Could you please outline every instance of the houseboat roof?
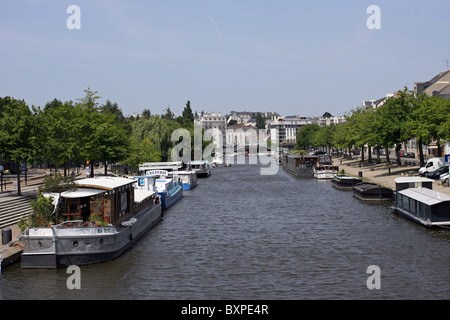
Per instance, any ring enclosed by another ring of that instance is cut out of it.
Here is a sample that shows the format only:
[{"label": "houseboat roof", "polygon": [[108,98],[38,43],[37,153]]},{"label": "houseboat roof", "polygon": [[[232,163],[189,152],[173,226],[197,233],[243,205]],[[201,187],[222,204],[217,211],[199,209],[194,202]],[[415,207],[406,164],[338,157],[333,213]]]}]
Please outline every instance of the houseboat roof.
[{"label": "houseboat roof", "polygon": [[410,188],[398,192],[399,193],[413,199],[423,203],[430,206],[440,203],[450,201],[450,195],[442,193],[426,188]]},{"label": "houseboat roof", "polygon": [[139,189],[135,189],[134,192],[134,200],[136,203],[140,203],[141,202],[150,196],[156,193],[152,191],[141,190]]},{"label": "houseboat roof", "polygon": [[77,185],[81,188],[91,188],[107,190],[112,190],[116,188],[131,184],[136,182],[136,180],[127,178],[117,177],[102,176],[100,177],[88,178],[84,179],[76,180]]},{"label": "houseboat roof", "polygon": [[433,182],[434,180],[428,178],[420,177],[399,177],[399,178],[394,179],[395,183],[407,183],[424,182]]},{"label": "houseboat roof", "polygon": [[159,169],[173,170],[177,169],[182,168],[183,164],[180,160],[179,162],[158,162],[144,163],[139,165],[139,170],[141,171]]},{"label": "houseboat roof", "polygon": [[78,188],[77,190],[73,191],[66,191],[61,193],[61,197],[66,198],[80,198],[93,196],[106,192],[106,190],[102,189],[79,188]]}]

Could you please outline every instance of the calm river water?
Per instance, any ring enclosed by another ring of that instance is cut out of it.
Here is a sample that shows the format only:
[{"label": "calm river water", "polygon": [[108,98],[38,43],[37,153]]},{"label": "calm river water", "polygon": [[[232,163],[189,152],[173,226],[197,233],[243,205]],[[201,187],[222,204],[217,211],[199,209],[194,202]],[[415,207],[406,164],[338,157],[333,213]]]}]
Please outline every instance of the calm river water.
[{"label": "calm river water", "polygon": [[[184,198],[165,213],[165,219],[154,227],[117,260],[81,267],[81,290],[69,290],[65,284],[69,276],[65,268],[54,270],[21,269],[17,264],[2,271],[0,283],[0,299],[206,299],[212,300],[239,299],[301,300],[318,299],[450,299],[450,230],[441,229],[431,230],[410,221],[392,212],[389,205],[367,204],[354,198],[351,191],[338,191],[327,181],[294,178],[280,167],[276,175],[260,175],[260,165],[241,165],[215,168],[210,178],[200,179],[196,189],[184,193]],[[366,282],[371,275],[366,269],[374,264],[380,268],[380,289],[368,289]]]}]

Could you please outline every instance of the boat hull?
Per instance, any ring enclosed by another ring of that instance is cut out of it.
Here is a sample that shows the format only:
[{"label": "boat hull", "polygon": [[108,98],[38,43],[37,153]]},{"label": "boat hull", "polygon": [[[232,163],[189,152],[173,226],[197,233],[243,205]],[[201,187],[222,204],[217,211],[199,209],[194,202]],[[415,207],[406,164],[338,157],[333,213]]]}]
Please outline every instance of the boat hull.
[{"label": "boat hull", "polygon": [[193,174],[189,176],[189,181],[185,182],[182,182],[182,186],[184,191],[188,191],[194,189],[197,185],[197,174]]},{"label": "boat hull", "polygon": [[63,227],[39,228],[29,231],[23,238],[25,246],[21,258],[21,268],[55,268],[73,265],[83,265],[102,262],[114,259],[121,255],[129,246],[157,223],[163,217],[161,204],[152,204],[134,217],[135,221],[126,226],[114,227],[116,226],[96,227]]},{"label": "boat hull", "polygon": [[419,187],[421,188],[408,188],[396,192],[395,200],[391,208],[398,213],[418,223],[428,227],[450,227],[450,196],[446,194],[440,193],[427,188]]},{"label": "boat hull", "polygon": [[424,226],[432,228],[437,227],[450,227],[450,218],[449,216],[447,221],[434,221],[431,216],[428,216],[420,217],[394,204],[391,208],[394,211],[411,220]]},{"label": "boat hull", "polygon": [[383,201],[392,201],[393,197],[393,192],[391,189],[387,188],[371,183],[364,183],[364,182],[353,186],[352,188],[354,196],[359,199],[365,201],[372,201],[376,202]]},{"label": "boat hull", "polygon": [[313,167],[317,164],[318,158],[311,156],[303,156],[283,155],[282,160],[282,166],[284,170],[293,175],[299,178],[314,178],[313,171]]},{"label": "boat hull", "polygon": [[158,194],[161,198],[162,209],[166,210],[167,209],[171,207],[173,205],[183,197],[183,187],[180,185],[178,185],[169,191],[163,192],[158,192]]},{"label": "boat hull", "polygon": [[331,181],[332,185],[336,188],[340,190],[352,190],[354,185],[355,185],[362,182],[362,180],[360,179],[349,176],[344,176],[336,175]]}]

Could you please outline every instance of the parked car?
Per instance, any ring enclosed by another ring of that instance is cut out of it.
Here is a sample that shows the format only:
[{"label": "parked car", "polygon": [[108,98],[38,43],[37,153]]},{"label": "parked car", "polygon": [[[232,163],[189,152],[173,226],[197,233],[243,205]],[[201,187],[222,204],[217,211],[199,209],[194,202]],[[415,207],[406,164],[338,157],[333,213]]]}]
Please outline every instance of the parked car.
[{"label": "parked car", "polygon": [[439,179],[441,175],[449,171],[449,166],[447,165],[442,167],[441,167],[434,171],[425,173],[425,176],[431,179]]},{"label": "parked car", "polygon": [[409,153],[406,153],[406,158],[415,158],[415,153],[411,152],[407,152]]},{"label": "parked car", "polygon": [[449,173],[444,173],[446,174],[442,174],[440,177],[441,182],[444,184],[448,184],[449,178]]},{"label": "parked car", "polygon": [[428,159],[424,167],[422,167],[419,169],[419,173],[422,177],[423,176],[428,172],[436,171],[438,169],[443,166],[444,166],[445,160],[445,158],[443,157],[434,157],[436,158],[432,158]]}]

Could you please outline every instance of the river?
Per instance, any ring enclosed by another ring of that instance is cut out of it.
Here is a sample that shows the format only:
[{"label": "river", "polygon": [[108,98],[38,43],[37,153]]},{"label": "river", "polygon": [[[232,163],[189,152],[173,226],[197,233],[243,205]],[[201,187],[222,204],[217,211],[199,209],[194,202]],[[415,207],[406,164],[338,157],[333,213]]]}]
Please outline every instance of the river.
[{"label": "river", "polygon": [[[165,218],[118,258],[112,261],[81,267],[81,289],[69,290],[66,284],[69,275],[64,267],[56,270],[36,269],[23,269],[17,264],[2,270],[0,295],[1,299],[124,299],[195,300],[258,299],[282,300],[337,299],[450,299],[450,229],[428,229],[392,212],[389,204],[367,204],[354,198],[351,191],[341,191],[334,188],[329,181],[295,178],[280,167],[276,175],[260,175],[260,165],[241,164],[228,167],[216,167],[209,178],[201,179],[195,190],[184,192],[184,198],[165,212]],[[378,275],[371,283],[377,283],[380,289],[369,289],[368,278]],[[368,266],[376,266],[378,273],[368,272]]]}]

